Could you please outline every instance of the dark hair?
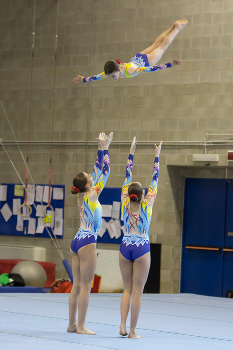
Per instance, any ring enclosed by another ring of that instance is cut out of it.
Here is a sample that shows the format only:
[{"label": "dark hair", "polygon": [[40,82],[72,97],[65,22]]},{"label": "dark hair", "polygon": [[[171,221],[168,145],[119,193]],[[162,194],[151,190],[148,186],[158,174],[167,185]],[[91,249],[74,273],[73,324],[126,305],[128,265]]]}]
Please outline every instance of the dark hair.
[{"label": "dark hair", "polygon": [[[128,188],[128,194],[130,198],[130,201],[135,202],[140,202],[142,198],[143,190],[142,186],[138,183],[137,182],[133,182],[133,184],[132,182]],[[134,195],[136,196],[133,196]]]},{"label": "dark hair", "polygon": [[104,71],[106,75],[110,74],[114,72],[117,72],[119,69],[119,64],[115,61],[107,61],[104,66]]},{"label": "dark hair", "polygon": [[[85,187],[87,183],[87,178],[83,172],[80,173],[76,175],[76,176],[73,180],[73,186],[74,186],[80,190],[80,193],[86,191],[86,187]],[[78,192],[74,189],[72,187],[71,192],[73,194],[77,194]]]}]

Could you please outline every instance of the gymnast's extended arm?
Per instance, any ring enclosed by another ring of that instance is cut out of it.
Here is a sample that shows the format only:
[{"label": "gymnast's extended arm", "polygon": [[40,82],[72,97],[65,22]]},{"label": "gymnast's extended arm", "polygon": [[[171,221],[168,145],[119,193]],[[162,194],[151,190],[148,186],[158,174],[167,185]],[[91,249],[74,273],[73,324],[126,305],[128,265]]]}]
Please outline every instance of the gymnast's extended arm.
[{"label": "gymnast's extended arm", "polygon": [[92,176],[92,177],[94,181],[94,186],[95,186],[99,178],[102,171],[103,159],[103,145],[102,143],[105,138],[105,133],[101,132],[103,133],[100,133],[98,139],[97,137],[98,143],[98,148],[97,157],[95,162],[93,171]]},{"label": "gymnast's extended arm", "polygon": [[149,187],[148,192],[145,198],[150,206],[152,207],[155,199],[157,195],[158,180],[159,174],[159,157],[161,149],[162,141],[158,147],[155,144],[155,157],[153,171],[152,175],[152,179]]},{"label": "gymnast's extended arm", "polygon": [[108,148],[111,142],[113,137],[113,133],[112,132],[107,136],[109,137],[105,136],[105,139],[102,144],[103,144],[103,163],[102,172],[96,184],[93,188],[93,189],[96,193],[99,196],[103,189],[106,183],[110,173],[110,161]]},{"label": "gymnast's extended arm", "polygon": [[136,137],[134,137],[134,138],[131,145],[130,151],[127,162],[126,169],[126,173],[124,182],[122,188],[121,197],[121,201],[124,202],[124,201],[128,196],[128,188],[132,181],[132,176],[133,162],[134,154],[136,147]]},{"label": "gymnast's extended arm", "polygon": [[125,74],[128,78],[136,76],[142,73],[149,73],[160,70],[172,67],[176,65],[180,65],[183,63],[178,59],[173,59],[171,62],[163,64],[153,66],[145,67],[139,67],[132,62],[133,63],[130,63],[126,64],[125,69]]},{"label": "gymnast's extended arm", "polygon": [[91,81],[96,81],[101,80],[107,77],[107,75],[103,72],[96,75],[93,75],[88,77],[80,76],[81,75],[76,75],[76,77],[72,80],[76,83],[84,83],[84,84]]}]

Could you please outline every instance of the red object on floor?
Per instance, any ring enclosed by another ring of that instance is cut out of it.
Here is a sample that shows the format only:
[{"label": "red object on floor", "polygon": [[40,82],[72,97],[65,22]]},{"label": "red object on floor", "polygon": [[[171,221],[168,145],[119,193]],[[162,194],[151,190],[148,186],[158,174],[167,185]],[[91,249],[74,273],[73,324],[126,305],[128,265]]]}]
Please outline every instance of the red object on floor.
[{"label": "red object on floor", "polygon": [[92,284],[91,293],[99,293],[100,291],[101,276],[95,274],[93,279]]},{"label": "red object on floor", "polygon": [[[52,284],[55,280],[55,268],[56,264],[50,262],[46,262],[36,261],[38,263],[43,267],[45,271],[47,276],[47,280],[46,284],[44,288],[50,288]],[[15,265],[20,262],[26,260],[20,259],[0,259],[0,275],[3,273],[11,273],[12,270]]]},{"label": "red object on floor", "polygon": [[70,293],[73,285],[71,281],[65,279],[61,279],[54,282],[51,288],[50,293]]}]

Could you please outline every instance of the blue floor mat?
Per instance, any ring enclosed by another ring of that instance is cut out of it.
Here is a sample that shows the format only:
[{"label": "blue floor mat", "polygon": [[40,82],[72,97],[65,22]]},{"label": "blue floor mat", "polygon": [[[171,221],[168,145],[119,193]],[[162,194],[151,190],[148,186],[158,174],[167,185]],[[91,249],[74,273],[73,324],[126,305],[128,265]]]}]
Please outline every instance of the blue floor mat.
[{"label": "blue floor mat", "polygon": [[97,332],[95,336],[71,334],[66,332],[68,321],[68,300],[69,294],[53,294],[49,293],[31,294],[5,293],[0,295],[0,345],[2,349],[27,350],[59,349],[68,350],[75,349],[88,350],[103,349],[126,350],[148,350],[152,349],[173,350],[194,350],[219,349],[228,350],[233,349],[233,304],[231,299],[211,297],[189,294],[177,294],[173,295],[163,294],[143,294],[142,306],[137,329],[138,334],[143,335],[142,339],[130,339],[119,336],[120,312],[120,306],[121,294],[91,294],[86,323],[87,327]]}]

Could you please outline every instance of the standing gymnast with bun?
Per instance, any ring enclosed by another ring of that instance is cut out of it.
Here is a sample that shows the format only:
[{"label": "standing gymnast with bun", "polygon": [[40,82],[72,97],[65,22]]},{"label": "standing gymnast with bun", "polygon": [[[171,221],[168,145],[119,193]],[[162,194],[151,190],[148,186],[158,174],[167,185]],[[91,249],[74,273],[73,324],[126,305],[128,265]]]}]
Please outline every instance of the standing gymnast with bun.
[{"label": "standing gymnast with bun", "polygon": [[[152,208],[157,194],[157,190],[159,171],[159,157],[162,143],[157,147],[155,144],[155,158],[151,183],[149,187],[147,195],[143,199],[143,186],[138,182],[132,182],[132,177],[133,159],[136,146],[136,137],[134,137],[131,147],[126,168],[126,175],[122,190],[121,198],[122,204],[122,213],[124,224],[124,236],[120,247],[119,262],[121,272],[124,286],[124,290],[121,302],[121,316],[120,335],[127,336],[130,338],[142,338],[136,332],[136,327],[139,315],[143,290],[148,276],[150,265],[150,253],[149,230],[152,214]],[[130,306],[131,302],[131,311],[130,330],[128,335],[126,328],[126,322]]]},{"label": "standing gymnast with bun", "polygon": [[[69,324],[66,332],[75,332],[78,334],[97,334],[85,327],[85,321],[91,286],[95,271],[97,258],[96,247],[98,232],[101,226],[102,212],[102,208],[99,202],[98,198],[106,183],[110,173],[110,164],[108,148],[113,138],[113,133],[110,133],[107,137],[104,133],[100,133],[98,139],[98,152],[92,175],[84,172],[79,173],[73,180],[72,194],[78,195],[77,201],[80,215],[80,227],[76,235],[71,244],[73,282],[73,286],[69,298]],[[76,318],[78,308],[78,322],[76,325]]]},{"label": "standing gymnast with bun", "polygon": [[182,61],[178,59],[174,59],[170,62],[165,64],[155,65],[161,58],[164,53],[180,31],[187,25],[188,21],[186,20],[178,20],[167,30],[160,35],[151,46],[139,53],[135,54],[129,63],[121,63],[120,60],[109,61],[105,63],[104,68],[104,72],[99,74],[87,77],[78,75],[72,80],[76,83],[80,83],[85,85],[85,83],[89,82],[103,79],[107,77],[114,80],[118,80],[120,78],[131,78],[136,76],[142,73],[147,73],[175,66],[176,65],[181,65]]}]

